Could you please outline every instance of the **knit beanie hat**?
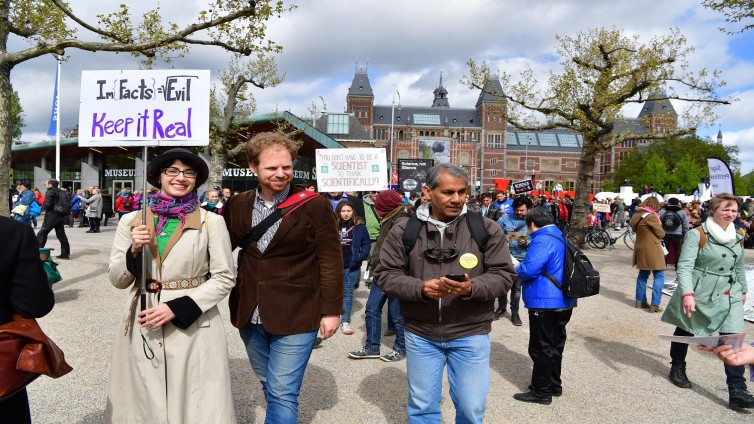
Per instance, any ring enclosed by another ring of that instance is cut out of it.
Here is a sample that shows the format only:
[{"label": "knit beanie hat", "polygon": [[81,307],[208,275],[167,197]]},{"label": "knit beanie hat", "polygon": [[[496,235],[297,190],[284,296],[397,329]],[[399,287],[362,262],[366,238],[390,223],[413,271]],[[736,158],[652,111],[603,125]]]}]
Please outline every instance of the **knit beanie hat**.
[{"label": "knit beanie hat", "polygon": [[398,207],[402,205],[402,198],[399,194],[394,191],[390,190],[384,190],[379,193],[374,203],[376,212],[378,216],[383,217]]}]

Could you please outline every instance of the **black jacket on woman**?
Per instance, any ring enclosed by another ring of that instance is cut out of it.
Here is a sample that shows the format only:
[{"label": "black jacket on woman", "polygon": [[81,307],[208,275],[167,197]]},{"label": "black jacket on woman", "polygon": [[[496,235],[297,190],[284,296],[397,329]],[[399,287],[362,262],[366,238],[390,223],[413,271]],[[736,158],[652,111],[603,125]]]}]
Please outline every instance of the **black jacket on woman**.
[{"label": "black jacket on woman", "polygon": [[[31,319],[45,316],[54,306],[54,296],[39,256],[38,243],[33,231],[29,225],[0,215],[0,233],[3,237],[3,247],[0,251],[0,324],[11,322],[14,312]],[[31,423],[26,389],[4,401],[0,402],[0,421],[11,423]]]}]

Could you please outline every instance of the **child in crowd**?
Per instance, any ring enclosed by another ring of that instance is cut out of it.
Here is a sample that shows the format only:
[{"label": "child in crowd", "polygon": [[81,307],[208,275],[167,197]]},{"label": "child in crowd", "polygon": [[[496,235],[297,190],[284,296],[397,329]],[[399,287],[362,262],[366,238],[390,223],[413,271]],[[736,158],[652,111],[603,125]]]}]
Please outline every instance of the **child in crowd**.
[{"label": "child in crowd", "polygon": [[344,270],[344,313],[341,317],[341,330],[343,334],[350,335],[355,333],[350,323],[353,300],[353,294],[355,283],[360,276],[361,264],[369,255],[371,244],[367,229],[363,218],[356,215],[354,211],[354,205],[349,201],[341,201],[337,206],[335,212],[337,216],[339,232],[343,254]]}]

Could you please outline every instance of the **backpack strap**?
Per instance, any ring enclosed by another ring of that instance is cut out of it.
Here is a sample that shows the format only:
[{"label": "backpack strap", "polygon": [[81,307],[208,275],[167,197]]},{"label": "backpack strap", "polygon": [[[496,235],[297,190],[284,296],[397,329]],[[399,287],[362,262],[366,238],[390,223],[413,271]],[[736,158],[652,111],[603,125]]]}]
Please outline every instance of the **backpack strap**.
[{"label": "backpack strap", "polygon": [[[541,272],[544,276],[554,284],[558,289],[562,291],[563,289],[562,284],[558,282],[556,278],[552,275],[543,269]],[[565,254],[568,255],[568,247],[566,241],[554,235],[550,234],[546,234],[544,235],[549,236],[555,238],[563,244],[566,248]],[[565,267],[565,262],[564,265]]]},{"label": "backpack strap", "polygon": [[[489,236],[486,231],[481,213],[470,211],[466,213],[466,220],[472,236],[482,254],[486,252]],[[416,216],[412,215],[407,222],[402,239],[404,247],[404,251],[407,256],[415,246],[422,224]]]},{"label": "backpack strap", "polygon": [[700,226],[699,226],[695,228],[700,233],[700,237],[698,245],[698,249],[701,250],[704,246],[706,244],[707,238],[705,233],[702,227]]},{"label": "backpack strap", "polygon": [[302,191],[293,194],[284,201],[269,215],[258,224],[252,227],[246,235],[240,245],[243,252],[254,242],[258,241],[267,231],[275,223],[302,206],[309,201],[320,196],[317,192]]}]

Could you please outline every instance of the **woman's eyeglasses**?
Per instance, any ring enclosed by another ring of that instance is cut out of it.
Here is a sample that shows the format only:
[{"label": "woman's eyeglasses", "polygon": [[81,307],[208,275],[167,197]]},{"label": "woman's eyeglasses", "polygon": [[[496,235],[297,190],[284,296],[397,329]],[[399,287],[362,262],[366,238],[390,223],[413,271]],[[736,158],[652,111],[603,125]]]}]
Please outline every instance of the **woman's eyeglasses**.
[{"label": "woman's eyeglasses", "polygon": [[198,172],[192,169],[182,171],[174,167],[169,167],[162,170],[167,176],[175,177],[182,173],[184,177],[192,179],[197,178]]},{"label": "woman's eyeglasses", "polygon": [[429,258],[442,261],[447,260],[451,260],[455,258],[459,255],[459,250],[455,248],[442,248],[444,249],[436,248],[429,248],[425,250],[425,255]]}]

